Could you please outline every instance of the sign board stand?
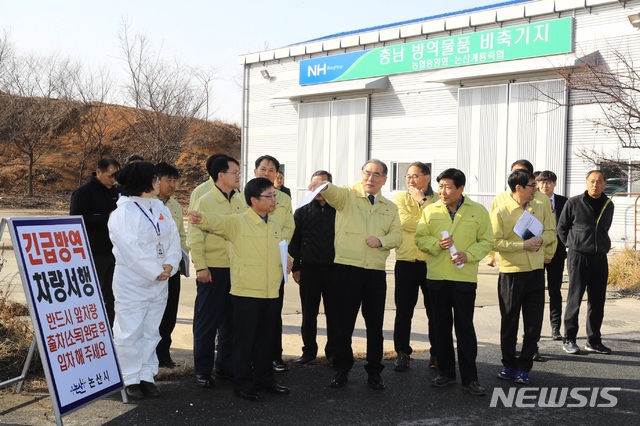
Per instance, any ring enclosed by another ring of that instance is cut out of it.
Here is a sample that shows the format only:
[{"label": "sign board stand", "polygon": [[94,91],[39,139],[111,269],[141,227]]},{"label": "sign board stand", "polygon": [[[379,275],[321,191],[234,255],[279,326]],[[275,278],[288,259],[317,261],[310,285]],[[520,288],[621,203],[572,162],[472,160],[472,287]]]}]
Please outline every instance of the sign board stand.
[{"label": "sign board stand", "polygon": [[4,227],[8,226],[34,329],[34,337],[21,376],[1,383],[0,388],[16,382],[20,391],[37,346],[42,361],[57,424],[62,425],[62,417],[114,392],[121,391],[123,402],[127,402],[122,376],[115,352],[111,330],[107,317],[82,216],[52,217],[30,217],[1,219],[0,236],[4,234]]},{"label": "sign board stand", "polygon": [[[8,386],[14,383],[18,383],[16,389],[16,393],[21,393],[23,383],[25,379],[32,360],[34,355],[36,346],[36,341],[34,337],[30,346],[27,357],[25,361],[22,372],[20,376],[0,383],[0,389]],[[0,237],[2,234],[0,231]]]}]

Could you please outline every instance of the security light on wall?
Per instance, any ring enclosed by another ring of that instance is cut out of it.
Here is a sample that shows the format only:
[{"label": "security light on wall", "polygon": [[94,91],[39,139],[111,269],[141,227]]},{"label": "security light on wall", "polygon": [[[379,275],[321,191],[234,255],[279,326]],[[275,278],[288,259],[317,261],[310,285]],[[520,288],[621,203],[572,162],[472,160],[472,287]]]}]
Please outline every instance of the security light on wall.
[{"label": "security light on wall", "polygon": [[640,13],[629,14],[628,17],[629,21],[633,27],[638,28],[636,29],[640,28]]},{"label": "security light on wall", "polygon": [[264,79],[270,80],[271,77],[267,69],[265,68],[260,71],[261,74]]}]

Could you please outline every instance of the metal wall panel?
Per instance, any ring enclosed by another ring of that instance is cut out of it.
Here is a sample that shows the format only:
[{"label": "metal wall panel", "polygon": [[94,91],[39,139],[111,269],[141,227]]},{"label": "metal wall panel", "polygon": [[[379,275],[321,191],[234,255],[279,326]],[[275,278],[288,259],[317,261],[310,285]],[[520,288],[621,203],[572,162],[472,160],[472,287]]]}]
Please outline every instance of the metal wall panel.
[{"label": "metal wall panel", "polygon": [[564,194],[567,136],[567,97],[566,88],[562,80],[552,80],[539,82],[515,83],[510,85],[509,112],[509,123],[507,163],[510,164],[519,159],[527,159],[533,163],[535,170],[552,170],[558,177],[558,193]]},{"label": "metal wall panel", "polygon": [[465,173],[467,182],[465,186],[465,192],[475,200],[489,208],[496,193],[502,191],[504,187],[504,172],[507,147],[506,130],[508,118],[507,111],[507,85],[497,85],[475,88],[460,88],[459,93],[458,114],[457,162],[456,167]]}]

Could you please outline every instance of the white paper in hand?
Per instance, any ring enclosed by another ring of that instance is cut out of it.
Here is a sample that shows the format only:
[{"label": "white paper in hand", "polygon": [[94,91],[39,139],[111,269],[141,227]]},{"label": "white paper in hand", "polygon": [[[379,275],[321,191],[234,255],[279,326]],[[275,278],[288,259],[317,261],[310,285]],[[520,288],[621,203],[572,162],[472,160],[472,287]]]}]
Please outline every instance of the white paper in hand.
[{"label": "white paper in hand", "polygon": [[[453,254],[457,252],[457,250],[455,247],[455,245],[452,245],[449,249],[450,254]],[[441,232],[441,236],[444,237],[448,237],[449,235],[448,231],[444,230],[442,231]],[[459,269],[460,269],[464,267],[464,263],[463,263],[455,265]]]},{"label": "white paper in hand", "polygon": [[282,263],[283,273],[284,283],[286,284],[288,281],[288,275],[287,271],[288,261],[288,244],[286,240],[282,240],[279,244],[281,259]]},{"label": "white paper in hand", "polygon": [[321,191],[328,185],[328,182],[326,182],[316,188],[313,192],[308,193],[299,205],[298,208],[302,207],[310,203],[319,193]]},{"label": "white paper in hand", "polygon": [[524,240],[527,240],[534,237],[538,237],[542,235],[544,228],[542,222],[530,213],[529,211],[525,210],[520,218],[514,227],[514,232],[518,235]]}]

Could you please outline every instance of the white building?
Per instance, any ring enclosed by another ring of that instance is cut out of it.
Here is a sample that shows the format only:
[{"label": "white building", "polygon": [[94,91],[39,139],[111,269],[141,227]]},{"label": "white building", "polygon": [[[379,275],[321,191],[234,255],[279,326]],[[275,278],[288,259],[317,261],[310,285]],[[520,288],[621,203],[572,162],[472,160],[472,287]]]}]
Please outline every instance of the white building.
[{"label": "white building", "polygon": [[[242,163],[244,176],[252,175],[253,162],[259,155],[272,154],[285,165],[285,185],[292,188],[294,204],[304,196],[311,172],[322,168],[333,172],[335,184],[351,184],[360,178],[360,168],[367,158],[381,158],[390,168],[385,193],[404,189],[404,174],[408,163],[419,160],[431,164],[433,180],[444,168],[459,167],[467,176],[466,194],[488,206],[496,193],[503,191],[511,162],[524,157],[532,162],[537,170],[552,170],[559,176],[557,192],[571,197],[585,191],[585,174],[596,166],[577,154],[585,149],[619,152],[620,142],[593,123],[604,114],[599,104],[577,105],[575,92],[568,90],[559,72],[575,69],[596,56],[612,69],[621,68],[614,55],[616,51],[640,62],[640,17],[640,0],[515,0],[484,7],[339,34],[271,50],[240,56],[244,71],[242,134]],[[635,244],[635,196],[615,196],[616,213],[611,236],[618,246]],[[624,191],[637,190],[625,170],[612,177],[609,187]],[[632,162],[640,161],[640,153],[622,149],[620,155]]]}]

